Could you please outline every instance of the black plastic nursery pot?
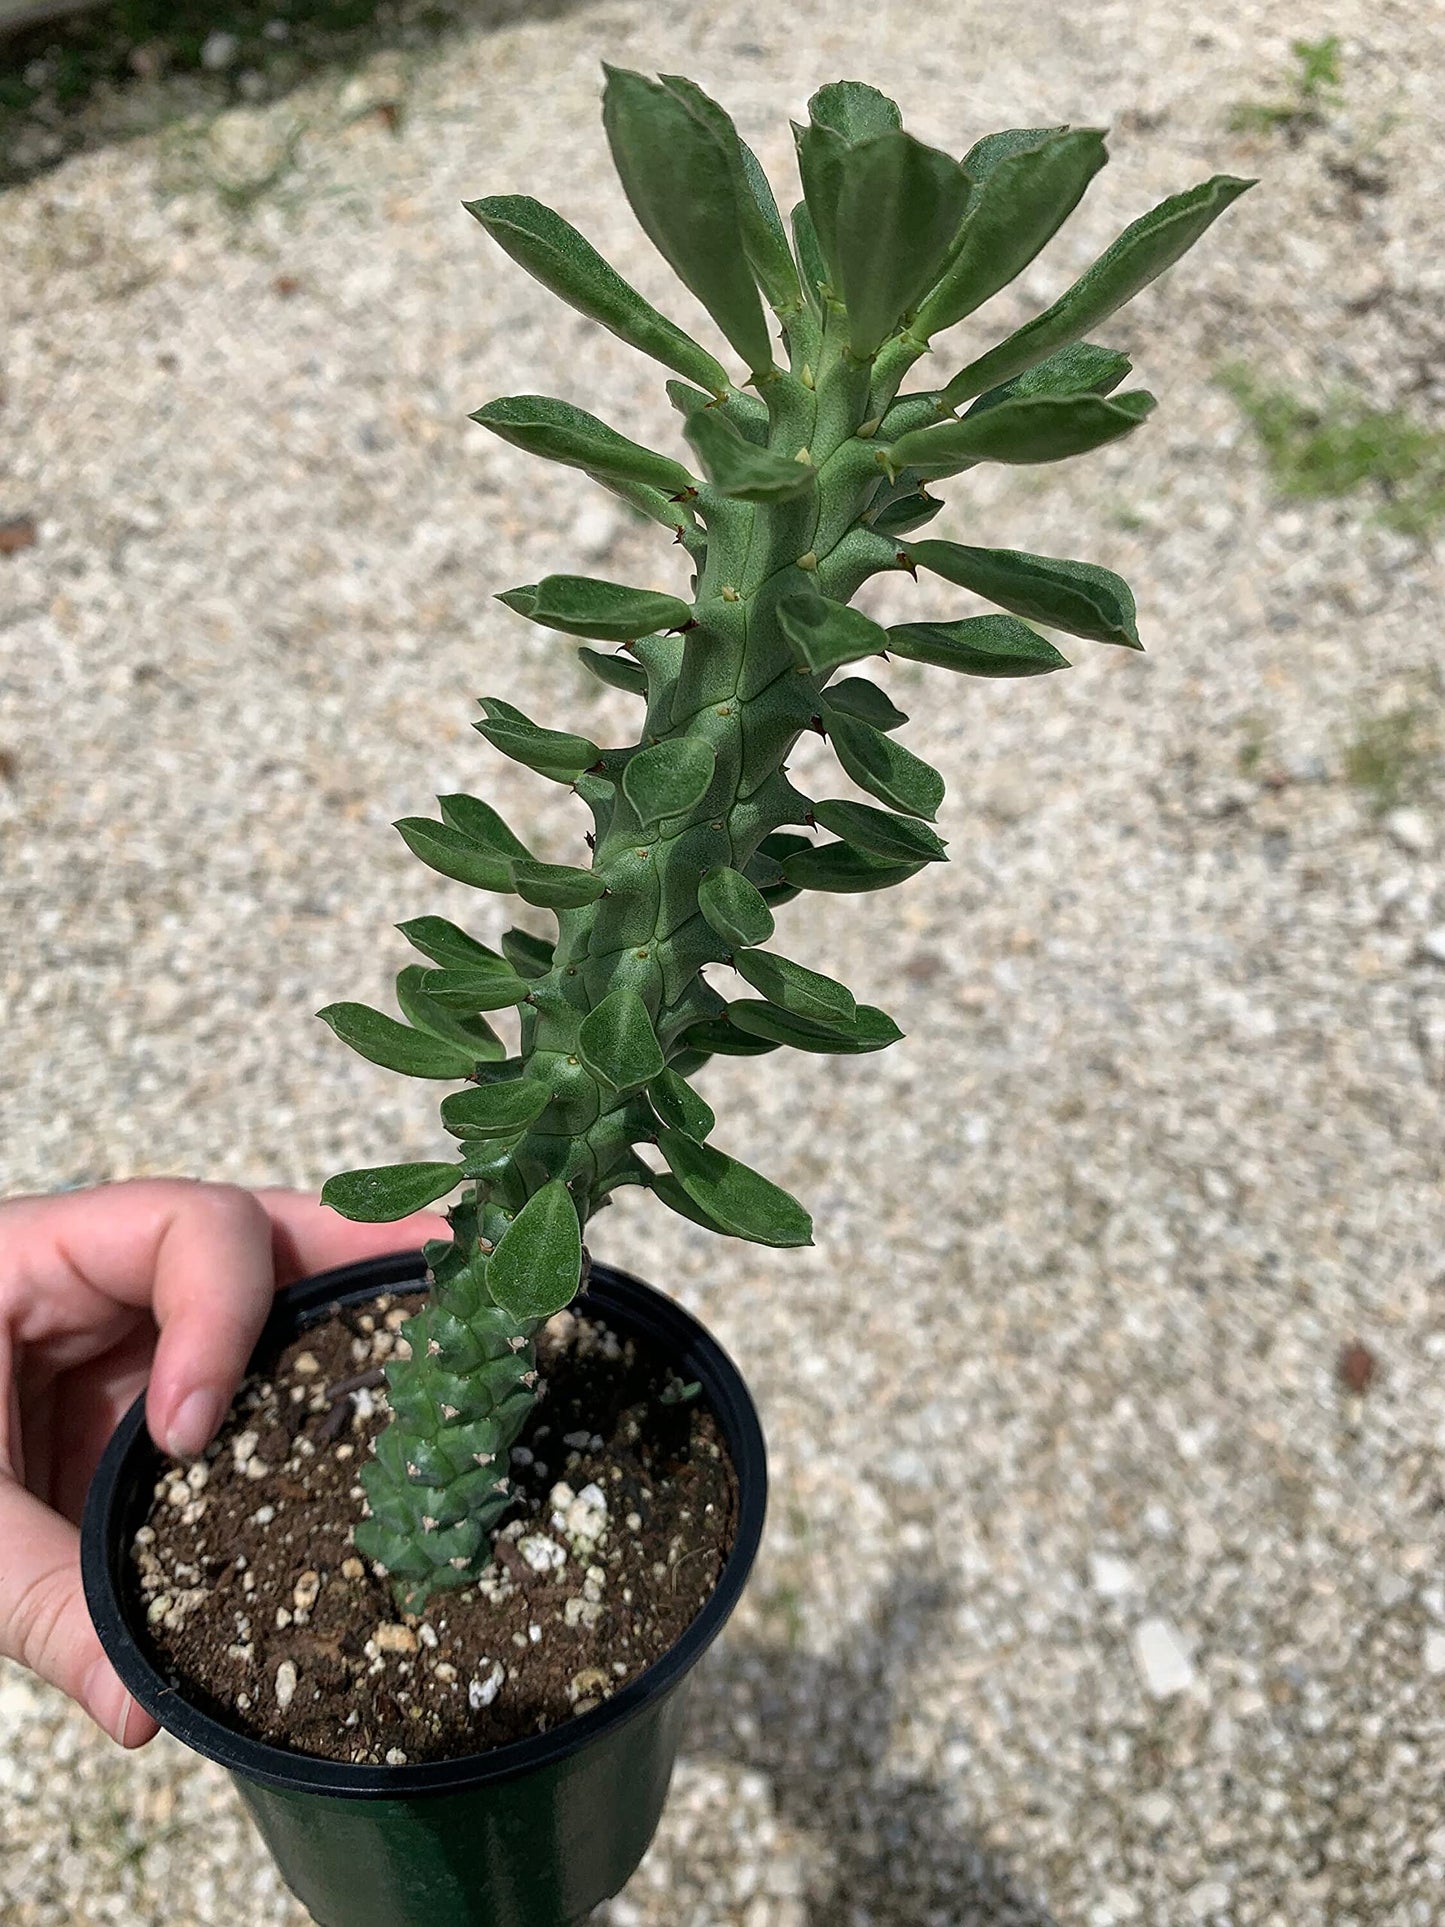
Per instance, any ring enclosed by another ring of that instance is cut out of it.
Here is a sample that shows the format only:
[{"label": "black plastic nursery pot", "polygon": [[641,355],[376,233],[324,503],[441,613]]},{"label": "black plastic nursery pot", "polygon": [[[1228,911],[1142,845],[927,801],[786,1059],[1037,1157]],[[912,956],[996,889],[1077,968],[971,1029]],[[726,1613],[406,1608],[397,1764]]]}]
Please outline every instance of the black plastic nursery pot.
[{"label": "black plastic nursery pot", "polygon": [[[168,1732],[229,1770],[287,1883],[321,1927],[577,1927],[629,1880],[656,1830],[674,1763],[691,1670],[726,1622],[747,1580],[761,1538],[766,1498],[766,1453],[755,1407],[737,1368],[705,1329],[677,1304],[628,1274],[595,1264],[579,1306],[598,1312],[621,1337],[633,1336],[659,1350],[685,1380],[699,1382],[734,1463],[739,1489],[737,1533],[715,1591],[675,1646],[613,1698],[546,1733],[465,1758],[395,1767],[341,1763],[259,1742],[189,1700],[147,1637],[141,1595],[130,1574],[130,1548],[149,1507],[162,1459],[144,1426],[143,1400],[137,1400],[112,1437],[89,1490],[83,1526],[82,1566],[87,1602],[102,1643],[128,1691]],[[258,1361],[341,1303],[420,1288],[424,1269],[420,1254],[402,1253],[322,1273],[280,1292],[256,1353]]]}]

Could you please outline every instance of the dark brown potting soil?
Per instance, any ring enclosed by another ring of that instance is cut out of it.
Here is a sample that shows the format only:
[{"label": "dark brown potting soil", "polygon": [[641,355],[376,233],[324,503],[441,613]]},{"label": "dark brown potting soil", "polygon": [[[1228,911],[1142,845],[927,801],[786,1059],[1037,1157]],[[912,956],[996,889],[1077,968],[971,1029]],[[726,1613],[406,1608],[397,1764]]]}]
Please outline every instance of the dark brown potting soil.
[{"label": "dark brown potting soil", "polygon": [[463,1756],[550,1728],[609,1697],[674,1644],[712,1593],[735,1532],[736,1479],[713,1417],[656,1356],[592,1318],[561,1314],[539,1340],[539,1402],[512,1458],[518,1499],[497,1535],[495,1563],[472,1588],[433,1595],[423,1616],[400,1616],[386,1581],[355,1552],[351,1533],[362,1515],[359,1471],[386,1416],[383,1366],[416,1299],[387,1295],[336,1310],[288,1345],[265,1375],[247,1379],[220,1436],[201,1461],[167,1465],[133,1549],[135,1581],[159,1659],[194,1701],[257,1739],[339,1761],[398,1764]]}]

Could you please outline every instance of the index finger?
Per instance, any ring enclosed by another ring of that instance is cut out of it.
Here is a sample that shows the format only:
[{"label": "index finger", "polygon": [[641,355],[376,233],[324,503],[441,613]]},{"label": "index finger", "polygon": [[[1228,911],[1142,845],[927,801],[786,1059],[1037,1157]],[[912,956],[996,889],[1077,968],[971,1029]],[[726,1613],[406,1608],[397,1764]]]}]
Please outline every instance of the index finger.
[{"label": "index finger", "polygon": [[160,1332],[147,1398],[148,1425],[158,1444],[177,1457],[199,1453],[216,1432],[266,1318],[276,1288],[310,1272],[373,1255],[411,1249],[448,1231],[444,1221],[426,1212],[393,1224],[355,1224],[305,1194],[277,1189],[255,1192],[203,1185],[171,1215],[157,1256],[153,1305]]},{"label": "index finger", "polygon": [[147,1421],[158,1446],[179,1457],[200,1452],[215,1432],[265,1320],[277,1283],[342,1262],[415,1247],[448,1231],[440,1217],[424,1212],[394,1224],[352,1224],[304,1193],[274,1189],[261,1192],[185,1179],[138,1179],[74,1193],[15,1201],[4,1210],[21,1274],[17,1332],[22,1344],[49,1307],[72,1298],[58,1322],[77,1331],[98,1320],[105,1300],[151,1309],[160,1330],[147,1396]]}]

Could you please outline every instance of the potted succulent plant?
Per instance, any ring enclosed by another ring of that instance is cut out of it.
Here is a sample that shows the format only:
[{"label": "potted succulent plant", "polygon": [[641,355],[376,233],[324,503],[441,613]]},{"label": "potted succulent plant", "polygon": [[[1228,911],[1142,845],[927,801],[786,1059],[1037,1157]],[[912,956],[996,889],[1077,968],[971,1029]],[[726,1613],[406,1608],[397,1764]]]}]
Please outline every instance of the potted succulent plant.
[{"label": "potted succulent plant", "polygon": [[[722,109],[690,81],[612,70],[603,115],[615,165],[641,226],[722,331],[744,380],[655,310],[561,217],[525,195],[468,204],[488,233],[547,288],[668,368],[689,459],[643,447],[570,403],[528,395],[491,402],[472,418],[519,448],[575,468],[651,518],[683,552],[691,579],[670,594],[560,573],[501,595],[511,611],[582,643],[586,667],[642,704],[636,740],[618,749],[533,721],[503,697],[483,696],[478,729],[493,748],[574,792],[592,816],[586,863],[539,857],[484,801],[460,794],[397,826],[413,852],[441,875],[554,914],[554,937],[513,927],[493,945],[437,916],[400,926],[424,959],[396,979],[402,1020],[350,1003],[321,1012],[338,1036],[376,1064],[456,1085],[440,1105],[453,1156],[332,1177],[323,1198],[348,1217],[388,1222],[447,1198],[450,1240],[286,1294],[257,1367],[274,1379],[280,1342],[299,1373],[320,1311],[375,1301],[387,1312],[348,1326],[381,1406],[340,1533],[354,1573],[392,1590],[391,1650],[426,1656],[415,1632],[509,1587],[523,1541],[505,1531],[539,1393],[539,1351],[568,1307],[599,1317],[664,1360],[654,1403],[712,1412],[738,1484],[719,1580],[691,1627],[616,1692],[604,1672],[574,1718],[490,1749],[475,1739],[447,1758],[308,1752],[256,1732],[218,1684],[178,1678],[152,1643],[181,1609],[136,1587],[132,1555],[152,1512],[194,1513],[201,1480],[165,1468],[132,1413],[97,1477],[86,1524],[91,1605],[122,1678],[164,1724],[233,1769],[291,1883],[321,1922],[564,1927],[622,1885],[651,1836],[671,1766],[682,1677],[738,1596],[761,1529],[763,1455],[745,1390],[705,1335],[645,1286],[586,1264],[584,1227],[619,1185],[637,1185],[703,1228],[781,1248],[811,1242],[804,1206],[714,1141],[715,1116],[693,1081],[714,1054],[878,1051],[901,1035],[889,1016],[773,947],[775,912],[802,891],[863,892],[899,885],[945,854],[935,821],[944,779],[897,740],[904,715],[859,665],[897,656],[980,677],[1034,676],[1065,665],[1041,627],[1137,649],[1134,600],[1117,575],[1088,563],[914,536],[941,506],[927,485],[985,462],[1039,463],[1096,449],[1139,428],[1154,398],[1121,387],[1129,359],[1084,337],[1182,254],[1250,183],[1219,176],[1167,201],[1128,227],[1060,300],[936,387],[899,392],[932,340],[1014,279],[1068,217],[1107,156],[1099,130],[1049,127],[995,133],[958,160],[906,134],[894,103],[858,82],[823,86],[796,136],[804,199],[785,228],[761,168]],[[869,578],[898,569],[942,577],[995,611],[886,628],[850,604]],[[808,730],[826,738],[859,796],[807,796],[788,777],[789,752]],[[309,1620],[324,1575],[310,1571],[277,1618]],[[256,1435],[231,1428],[229,1477],[250,1474]],[[296,1449],[315,1464],[338,1435],[326,1416]],[[513,1674],[499,1664],[470,1698],[475,1711]],[[519,1019],[510,1051],[487,1021],[503,1010]],[[325,1408],[297,1381],[298,1425]],[[361,1695],[388,1656],[371,1650]]]}]

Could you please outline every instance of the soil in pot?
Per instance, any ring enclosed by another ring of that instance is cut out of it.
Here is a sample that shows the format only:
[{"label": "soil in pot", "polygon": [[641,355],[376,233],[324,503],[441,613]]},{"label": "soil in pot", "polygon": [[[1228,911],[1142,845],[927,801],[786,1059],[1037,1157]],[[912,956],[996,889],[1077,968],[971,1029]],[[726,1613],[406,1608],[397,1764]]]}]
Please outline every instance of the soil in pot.
[{"label": "soil in pot", "polygon": [[164,1471],[133,1548],[133,1578],[160,1664],[199,1705],[259,1740],[340,1761],[400,1764],[461,1757],[548,1729],[609,1697],[675,1644],[713,1590],[734,1537],[737,1482],[713,1415],[645,1344],[619,1336],[593,1315],[560,1314],[538,1341],[539,1401],[513,1455],[517,1502],[496,1537],[496,1560],[475,1587],[433,1595],[424,1616],[399,1616],[386,1580],[355,1552],[351,1532],[360,1515],[359,1471],[386,1416],[383,1368],[416,1296],[385,1295],[332,1310],[245,1382],[220,1435],[202,1460]]}]

